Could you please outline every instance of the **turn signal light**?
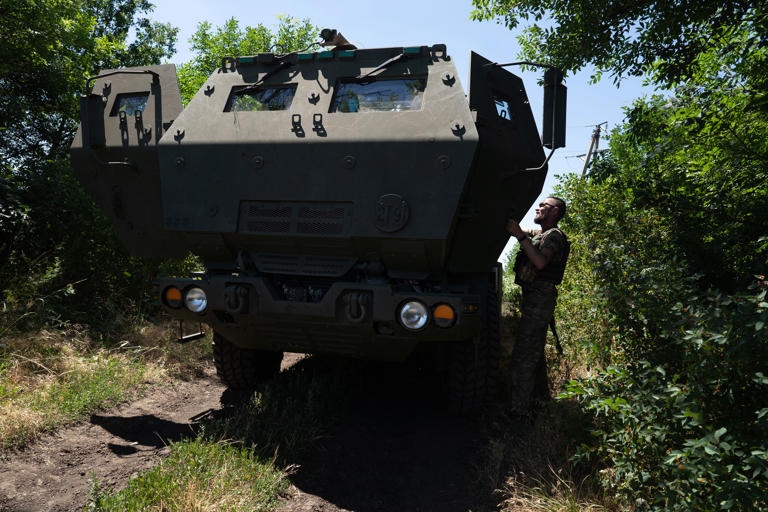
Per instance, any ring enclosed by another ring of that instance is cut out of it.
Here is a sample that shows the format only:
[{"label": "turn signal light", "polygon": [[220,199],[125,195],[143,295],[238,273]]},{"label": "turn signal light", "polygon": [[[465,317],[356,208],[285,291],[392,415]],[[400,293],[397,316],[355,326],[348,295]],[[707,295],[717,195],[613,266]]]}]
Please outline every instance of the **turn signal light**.
[{"label": "turn signal light", "polygon": [[182,305],[182,293],[180,289],[174,286],[166,288],[163,292],[163,300],[166,305],[172,308],[180,308]]},{"label": "turn signal light", "polygon": [[432,315],[436,326],[443,328],[445,328],[453,326],[456,320],[456,315],[454,310],[449,304],[438,304],[433,309]]}]

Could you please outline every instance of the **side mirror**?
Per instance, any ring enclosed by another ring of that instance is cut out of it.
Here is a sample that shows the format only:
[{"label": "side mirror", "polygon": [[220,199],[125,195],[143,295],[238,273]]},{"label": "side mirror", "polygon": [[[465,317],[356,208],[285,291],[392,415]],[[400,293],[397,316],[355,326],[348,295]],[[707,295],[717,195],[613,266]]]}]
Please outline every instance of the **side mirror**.
[{"label": "side mirror", "polygon": [[82,143],[83,147],[89,149],[99,149],[105,147],[106,141],[104,119],[104,105],[103,96],[96,94],[85,94],[80,96],[80,112]]},{"label": "side mirror", "polygon": [[566,133],[566,119],[567,87],[562,83],[563,79],[563,74],[557,68],[548,68],[544,75],[544,98],[542,132],[542,142],[543,146],[553,150],[558,148],[565,147]]}]

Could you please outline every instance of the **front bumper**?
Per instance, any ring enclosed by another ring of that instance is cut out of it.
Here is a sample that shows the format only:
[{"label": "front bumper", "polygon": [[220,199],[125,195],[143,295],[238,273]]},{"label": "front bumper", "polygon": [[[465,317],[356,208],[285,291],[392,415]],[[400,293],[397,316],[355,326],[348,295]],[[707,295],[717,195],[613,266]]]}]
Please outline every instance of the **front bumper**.
[{"label": "front bumper", "polygon": [[[164,309],[173,317],[183,321],[208,324],[221,335],[241,348],[308,353],[325,353],[386,360],[404,359],[421,344],[450,342],[471,339],[479,332],[481,325],[481,295],[477,293],[457,292],[450,293],[422,292],[385,283],[332,282],[324,289],[288,284],[277,284],[268,278],[236,275],[205,275],[199,279],[160,279],[155,284],[156,294]],[[412,300],[422,302],[431,314],[424,328],[409,331],[398,319],[399,307]],[[207,297],[207,307],[198,314],[185,308],[182,301],[169,301],[165,298],[169,288],[178,289],[183,295],[192,288],[202,289]],[[431,315],[439,306],[447,306],[455,312],[455,318],[451,323],[434,319]]]}]

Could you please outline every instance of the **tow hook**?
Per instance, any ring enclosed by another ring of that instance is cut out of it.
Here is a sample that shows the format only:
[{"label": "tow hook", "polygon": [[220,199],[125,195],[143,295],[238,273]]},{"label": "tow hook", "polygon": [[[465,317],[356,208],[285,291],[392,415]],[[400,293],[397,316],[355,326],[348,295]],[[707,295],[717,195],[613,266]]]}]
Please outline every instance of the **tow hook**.
[{"label": "tow hook", "polygon": [[230,285],[225,288],[224,294],[228,313],[241,314],[246,312],[248,307],[248,298],[249,292],[247,287],[238,285]]},{"label": "tow hook", "polygon": [[353,323],[360,323],[365,319],[370,301],[370,292],[349,292],[344,295],[345,308],[344,312],[347,320]]}]

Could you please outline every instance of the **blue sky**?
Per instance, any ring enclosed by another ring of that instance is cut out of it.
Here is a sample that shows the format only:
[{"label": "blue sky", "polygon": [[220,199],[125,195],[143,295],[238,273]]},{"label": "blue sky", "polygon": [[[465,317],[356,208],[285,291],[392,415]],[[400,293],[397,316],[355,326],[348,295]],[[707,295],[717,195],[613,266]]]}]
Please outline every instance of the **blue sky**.
[{"label": "blue sky", "polygon": [[[474,51],[495,62],[504,63],[518,60],[519,47],[516,38],[518,33],[494,22],[470,21],[471,0],[390,0],[379,2],[340,0],[245,0],[154,0],[155,9],[151,17],[157,21],[170,23],[180,29],[176,56],[169,61],[177,64],[187,61],[190,57],[188,41],[200,22],[209,21],[215,28],[234,16],[242,27],[262,24],[270,28],[277,27],[280,14],[308,20],[315,26],[338,29],[350,42],[361,48],[420,45],[444,43],[456,62],[462,86],[467,89],[469,52]],[[550,161],[548,177],[542,193],[542,198],[551,193],[558,175],[581,172],[583,161],[579,156],[587,151],[596,124],[606,123],[609,130],[624,121],[623,108],[646,92],[638,80],[624,81],[618,89],[608,77],[598,84],[590,84],[588,70],[566,78],[568,90],[567,146],[557,151]],[[519,68],[509,68],[524,79],[537,123],[541,123],[541,91],[536,82],[541,72],[520,73]],[[531,210],[522,221],[523,227],[534,228]]]}]

